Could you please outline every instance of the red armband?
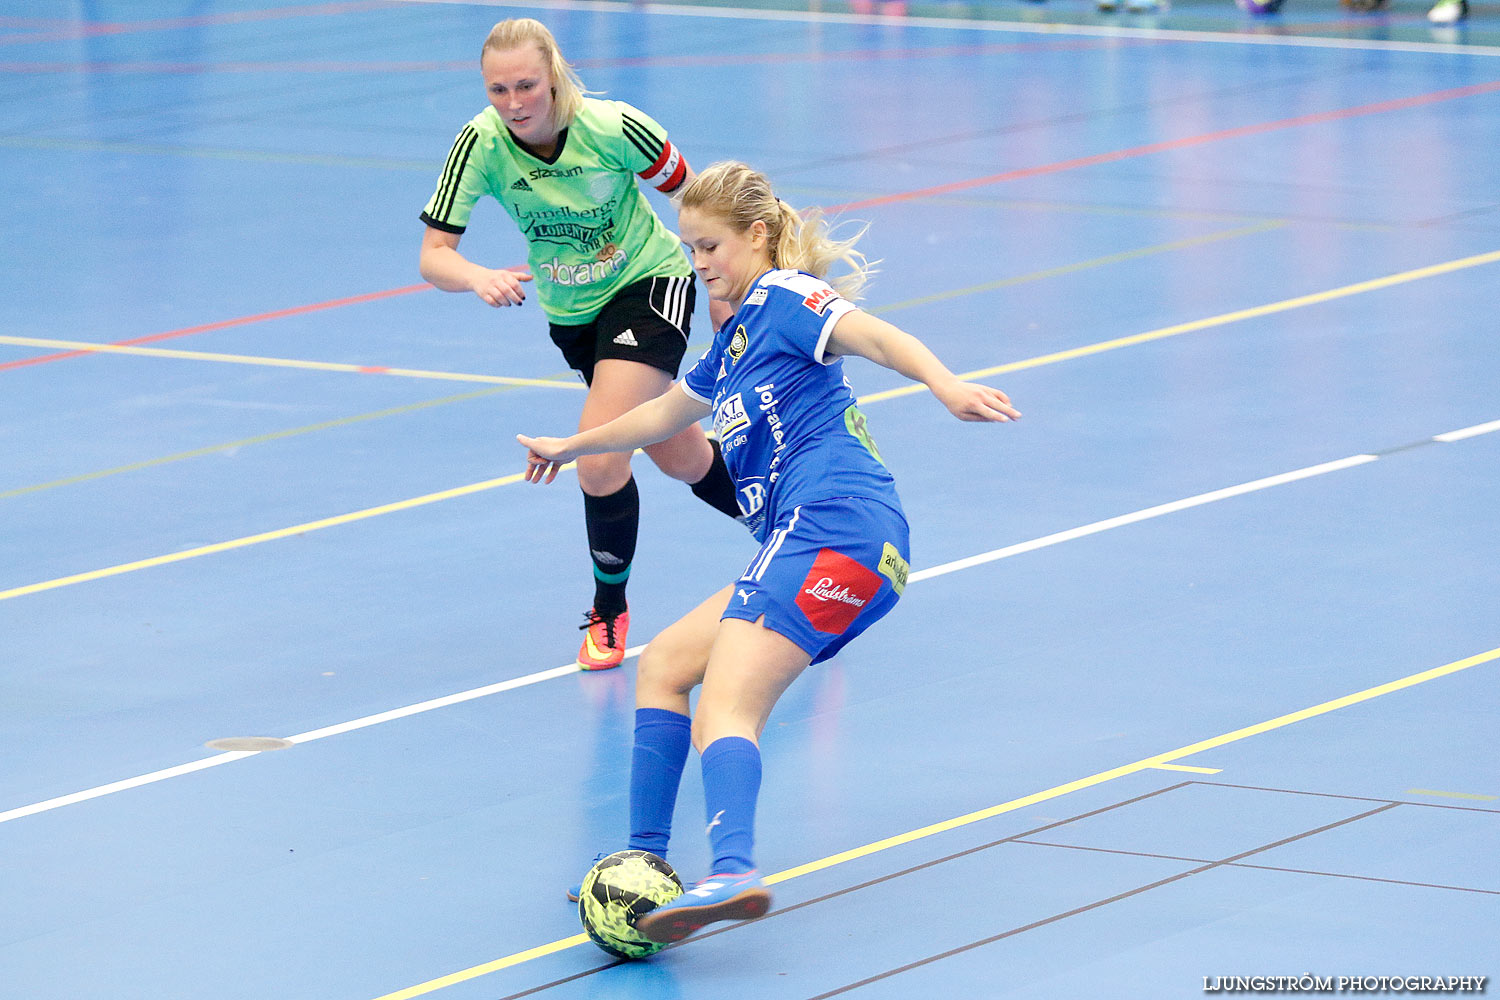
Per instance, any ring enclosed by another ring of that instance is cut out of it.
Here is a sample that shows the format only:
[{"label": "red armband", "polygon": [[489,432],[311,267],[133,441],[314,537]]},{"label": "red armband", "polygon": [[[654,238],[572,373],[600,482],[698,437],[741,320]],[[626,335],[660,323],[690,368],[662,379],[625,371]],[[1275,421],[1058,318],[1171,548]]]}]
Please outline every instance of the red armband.
[{"label": "red armband", "polygon": [[640,171],[638,175],[663,193],[671,193],[681,185],[689,167],[685,159],[670,141],[665,141],[660,157],[646,170]]}]

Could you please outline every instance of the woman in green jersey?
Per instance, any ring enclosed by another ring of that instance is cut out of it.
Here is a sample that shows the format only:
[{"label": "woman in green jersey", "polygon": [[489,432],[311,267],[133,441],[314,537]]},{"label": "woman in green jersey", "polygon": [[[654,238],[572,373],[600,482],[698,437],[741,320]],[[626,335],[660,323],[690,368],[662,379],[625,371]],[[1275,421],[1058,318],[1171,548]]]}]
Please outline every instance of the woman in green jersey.
[{"label": "woman in green jersey", "polygon": [[[693,274],[676,236],[659,220],[639,188],[640,180],[669,195],[689,182],[694,174],[659,123],[627,103],[589,98],[546,27],[531,18],[497,23],[481,50],[481,69],[490,106],[465,125],[456,138],[435,192],[420,215],[426,227],[420,257],[421,276],[444,291],[471,292],[493,307],[522,306],[532,281],[555,343],[589,386],[578,429],[599,426],[669,389],[685,352],[695,297]],[[627,452],[580,458],[577,465],[595,581],[594,603],[586,617],[578,664],[590,671],[618,666],[624,656],[629,617],[624,593],[636,544],[640,504]],[[737,496],[716,443],[697,425],[644,450],[664,473],[691,485],[694,494],[731,517],[740,516]],[[458,249],[474,205],[485,194],[497,199],[528,241],[529,269],[494,269],[469,261]]]}]

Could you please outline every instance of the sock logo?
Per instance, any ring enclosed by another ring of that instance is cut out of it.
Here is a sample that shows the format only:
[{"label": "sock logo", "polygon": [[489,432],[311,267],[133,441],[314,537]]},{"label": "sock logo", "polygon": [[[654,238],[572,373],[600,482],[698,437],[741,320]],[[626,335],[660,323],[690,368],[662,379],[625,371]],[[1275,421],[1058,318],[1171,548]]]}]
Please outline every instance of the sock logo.
[{"label": "sock logo", "polygon": [[618,566],[624,564],[624,560],[612,553],[600,550],[595,550],[591,549],[591,554],[596,562],[602,565],[611,566]]},{"label": "sock logo", "polygon": [[721,820],[725,810],[719,810],[706,827],[705,833],[711,835],[711,832],[716,826],[721,825]]}]

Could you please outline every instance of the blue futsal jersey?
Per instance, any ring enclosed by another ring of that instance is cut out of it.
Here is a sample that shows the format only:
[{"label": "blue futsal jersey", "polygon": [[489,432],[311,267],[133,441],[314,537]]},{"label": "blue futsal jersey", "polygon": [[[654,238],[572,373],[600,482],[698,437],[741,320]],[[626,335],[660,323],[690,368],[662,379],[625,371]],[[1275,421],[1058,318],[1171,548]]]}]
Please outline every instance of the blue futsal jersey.
[{"label": "blue futsal jersey", "polygon": [[778,513],[807,502],[842,497],[872,498],[900,512],[893,479],[882,462],[843,371],[842,358],[826,354],[827,342],[836,322],[855,307],[822,280],[804,272],[783,269],[769,271],[756,282],[734,316],[719,329],[712,345],[682,379],[683,390],[713,408],[713,423],[727,467],[736,484],[745,523],[759,541],[766,541],[767,526],[776,524]]}]

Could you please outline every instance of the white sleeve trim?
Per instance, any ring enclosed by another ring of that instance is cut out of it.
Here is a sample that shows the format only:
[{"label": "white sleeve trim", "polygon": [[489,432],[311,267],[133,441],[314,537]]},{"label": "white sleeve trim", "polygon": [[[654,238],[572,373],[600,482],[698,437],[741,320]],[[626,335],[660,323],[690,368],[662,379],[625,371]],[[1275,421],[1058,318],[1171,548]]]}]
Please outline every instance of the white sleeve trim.
[{"label": "white sleeve trim", "polygon": [[691,388],[685,378],[678,380],[678,384],[684,393],[692,399],[710,407],[712,406],[712,399],[701,395]]},{"label": "white sleeve trim", "polygon": [[828,314],[825,320],[813,353],[813,361],[826,366],[839,359],[839,355],[827,356],[826,351],[827,343],[839,319],[858,308],[853,303],[840,297],[827,306]]}]

